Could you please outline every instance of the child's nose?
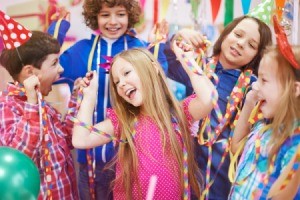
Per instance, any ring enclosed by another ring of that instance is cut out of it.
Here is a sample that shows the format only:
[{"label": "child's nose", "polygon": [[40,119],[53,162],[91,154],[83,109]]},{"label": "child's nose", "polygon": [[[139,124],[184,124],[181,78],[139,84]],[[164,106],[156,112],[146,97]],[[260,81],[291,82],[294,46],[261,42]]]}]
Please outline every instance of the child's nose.
[{"label": "child's nose", "polygon": [[63,67],[60,65],[59,64],[58,73],[61,74],[65,71],[64,70]]},{"label": "child's nose", "polygon": [[243,48],[246,42],[246,40],[244,39],[239,39],[237,43],[239,47]]},{"label": "child's nose", "polygon": [[117,21],[116,16],[112,15],[110,18],[110,21],[108,21],[112,24],[115,24]]},{"label": "child's nose", "polygon": [[118,83],[119,87],[123,88],[121,87],[124,87],[126,85],[126,81],[122,79],[120,80],[119,81],[119,85]]}]

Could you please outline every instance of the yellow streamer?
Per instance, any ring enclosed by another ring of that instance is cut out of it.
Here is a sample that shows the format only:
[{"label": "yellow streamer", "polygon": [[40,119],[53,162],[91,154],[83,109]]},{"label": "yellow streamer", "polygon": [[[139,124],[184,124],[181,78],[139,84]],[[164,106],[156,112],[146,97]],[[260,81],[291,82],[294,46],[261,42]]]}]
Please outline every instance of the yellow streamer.
[{"label": "yellow streamer", "polygon": [[88,61],[88,65],[87,68],[88,66],[88,71],[91,71],[92,62],[93,58],[95,51],[94,53],[95,49],[95,48],[99,39],[99,37],[101,36],[97,35],[94,40],[92,48],[90,52]]},{"label": "yellow streamer", "polygon": [[159,1],[161,2],[160,13],[159,17],[159,21],[161,21],[161,20],[166,18],[166,15],[170,2],[169,0],[162,0],[164,1]]},{"label": "yellow streamer", "polygon": [[64,18],[62,18],[58,20],[56,24],[54,33],[53,37],[57,39],[58,38],[59,28],[63,19]]}]

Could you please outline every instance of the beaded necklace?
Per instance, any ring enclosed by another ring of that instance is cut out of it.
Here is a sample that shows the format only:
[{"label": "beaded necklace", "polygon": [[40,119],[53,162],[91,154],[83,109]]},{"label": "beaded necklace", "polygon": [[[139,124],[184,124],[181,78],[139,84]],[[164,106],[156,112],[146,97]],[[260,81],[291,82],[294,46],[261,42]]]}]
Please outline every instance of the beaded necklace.
[{"label": "beaded necklace", "polygon": [[[39,106],[39,115],[40,123],[39,121],[40,129],[40,136],[42,144],[42,156],[41,167],[44,168],[45,174],[45,181],[47,185],[46,193],[47,199],[52,200],[53,198],[52,193],[52,189],[55,181],[55,177],[53,173],[52,174],[51,161],[50,150],[49,148],[52,144],[50,140],[50,139],[47,122],[48,118],[46,110],[46,103],[43,98],[40,92],[41,91],[37,91],[38,102]],[[3,93],[8,95],[9,96],[26,96],[26,92],[24,87],[22,84],[15,82],[14,85],[15,85],[14,89],[10,89],[9,91],[4,91]]]}]

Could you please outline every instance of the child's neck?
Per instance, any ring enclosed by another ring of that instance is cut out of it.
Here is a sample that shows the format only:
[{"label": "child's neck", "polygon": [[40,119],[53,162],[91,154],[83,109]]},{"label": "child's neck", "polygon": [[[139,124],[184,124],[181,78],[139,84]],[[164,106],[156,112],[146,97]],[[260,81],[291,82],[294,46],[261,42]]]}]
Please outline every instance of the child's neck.
[{"label": "child's neck", "polygon": [[109,44],[113,44],[117,39],[113,39],[105,37],[101,37]]}]

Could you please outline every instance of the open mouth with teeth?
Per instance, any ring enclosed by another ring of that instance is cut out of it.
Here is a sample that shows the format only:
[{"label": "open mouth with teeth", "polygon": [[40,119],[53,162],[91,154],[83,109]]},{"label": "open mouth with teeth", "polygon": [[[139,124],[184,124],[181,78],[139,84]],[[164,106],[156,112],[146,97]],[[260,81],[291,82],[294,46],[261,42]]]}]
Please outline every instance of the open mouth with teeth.
[{"label": "open mouth with teeth", "polygon": [[134,88],[127,90],[125,94],[129,99],[132,99],[136,92],[136,89]]},{"label": "open mouth with teeth", "polygon": [[115,32],[119,30],[121,28],[106,28],[108,31]]}]

